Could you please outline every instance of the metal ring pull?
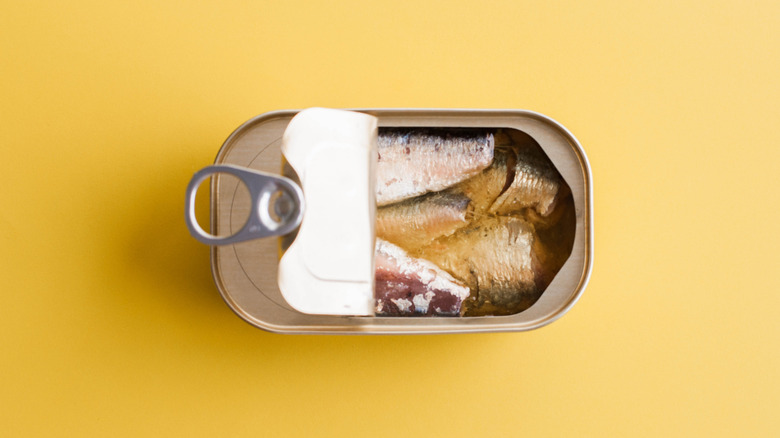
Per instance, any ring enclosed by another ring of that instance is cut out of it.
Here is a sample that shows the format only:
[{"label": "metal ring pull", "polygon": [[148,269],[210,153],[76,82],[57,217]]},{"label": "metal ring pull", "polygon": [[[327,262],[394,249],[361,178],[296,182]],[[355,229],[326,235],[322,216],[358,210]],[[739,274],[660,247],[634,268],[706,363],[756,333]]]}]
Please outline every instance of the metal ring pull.
[{"label": "metal ring pull", "polygon": [[[260,238],[286,235],[300,225],[303,215],[304,199],[302,191],[298,184],[287,178],[276,175],[231,165],[213,165],[196,172],[188,186],[186,194],[185,218],[190,234],[201,242],[210,245],[226,245]],[[209,234],[200,227],[195,216],[195,199],[198,188],[203,181],[217,173],[230,174],[240,179],[248,189],[251,205],[249,217],[243,227],[235,234],[224,237],[219,237]],[[281,220],[275,220],[268,211],[273,207]],[[281,196],[273,201],[275,205],[271,205],[272,197],[276,192],[281,192]]]}]

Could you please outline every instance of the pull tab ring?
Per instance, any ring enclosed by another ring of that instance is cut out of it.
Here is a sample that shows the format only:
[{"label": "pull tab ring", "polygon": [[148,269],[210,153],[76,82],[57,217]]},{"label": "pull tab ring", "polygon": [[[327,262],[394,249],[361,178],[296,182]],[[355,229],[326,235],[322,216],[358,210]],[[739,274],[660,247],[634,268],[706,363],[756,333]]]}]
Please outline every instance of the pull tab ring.
[{"label": "pull tab ring", "polygon": [[[210,245],[226,245],[260,238],[286,235],[300,225],[304,208],[304,199],[302,191],[298,184],[287,178],[263,172],[231,165],[212,165],[198,171],[191,180],[187,188],[185,206],[185,219],[191,235],[201,242]],[[240,179],[248,189],[252,208],[248,220],[238,232],[230,236],[220,237],[208,233],[198,224],[195,214],[195,199],[198,188],[203,181],[217,173],[223,173],[230,174]],[[282,198],[274,200],[278,203],[282,199],[289,204],[289,210],[280,221],[276,221],[269,212],[272,196],[277,192],[282,192]]]}]

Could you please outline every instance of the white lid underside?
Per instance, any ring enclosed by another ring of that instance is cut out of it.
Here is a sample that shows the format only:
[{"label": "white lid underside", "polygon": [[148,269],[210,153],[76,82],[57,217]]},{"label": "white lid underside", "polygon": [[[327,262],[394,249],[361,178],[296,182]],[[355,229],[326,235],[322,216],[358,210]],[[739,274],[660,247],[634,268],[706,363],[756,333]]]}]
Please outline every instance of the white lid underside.
[{"label": "white lid underside", "polygon": [[292,307],[304,313],[338,315],[372,315],[374,306],[374,239],[375,203],[373,170],[376,162],[377,119],[367,114],[320,108],[311,108],[301,112],[292,119],[283,136],[282,153],[300,178],[306,204],[303,218],[297,237],[280,261],[278,281],[281,293]]}]

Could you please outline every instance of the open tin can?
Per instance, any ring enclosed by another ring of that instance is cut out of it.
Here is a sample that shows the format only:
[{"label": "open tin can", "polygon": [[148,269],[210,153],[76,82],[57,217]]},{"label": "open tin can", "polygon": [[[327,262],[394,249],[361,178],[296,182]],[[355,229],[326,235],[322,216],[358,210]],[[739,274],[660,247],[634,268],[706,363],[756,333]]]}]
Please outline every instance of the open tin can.
[{"label": "open tin can", "polygon": [[[257,327],[279,333],[386,334],[426,334],[524,331],[542,326],[560,317],[575,304],[588,282],[593,260],[593,218],[591,170],[587,158],[578,141],[568,130],[554,120],[532,111],[518,110],[382,109],[358,109],[354,111],[376,116],[379,128],[432,128],[513,130],[533,140],[543,151],[568,187],[573,203],[573,235],[570,254],[542,293],[530,307],[518,313],[499,316],[424,317],[321,315],[302,313],[290,306],[281,292],[278,281],[280,255],[283,249],[284,239],[273,238],[252,240],[211,247],[211,268],[218,290],[231,309],[244,320]],[[251,119],[234,131],[224,143],[215,160],[215,165],[234,166],[277,175],[284,173],[282,149],[283,134],[298,110],[270,112]],[[210,208],[211,234],[219,236],[235,235],[243,226],[252,201],[236,196],[241,182],[216,175],[212,178]]]}]

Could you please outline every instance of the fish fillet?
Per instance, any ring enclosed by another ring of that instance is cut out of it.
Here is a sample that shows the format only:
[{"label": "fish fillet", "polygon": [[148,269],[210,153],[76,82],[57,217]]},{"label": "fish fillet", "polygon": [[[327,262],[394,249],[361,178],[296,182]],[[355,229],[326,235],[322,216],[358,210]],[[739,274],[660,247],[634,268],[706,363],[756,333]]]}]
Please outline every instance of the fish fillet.
[{"label": "fish fillet", "polygon": [[510,174],[512,179],[511,185],[499,196],[490,208],[491,213],[502,215],[520,212],[524,208],[531,207],[544,217],[552,211],[561,182],[560,176],[557,171],[542,152],[530,147],[522,147],[517,149],[516,162]]},{"label": "fish fillet", "polygon": [[472,214],[471,200],[462,193],[437,192],[410,199],[383,207],[377,208],[376,225],[376,236],[400,246],[409,251],[413,251],[431,242],[437,238],[449,235],[468,224]]},{"label": "fish fillet", "polygon": [[541,269],[535,254],[535,236],[532,226],[520,218],[487,216],[451,236],[438,240],[419,251],[419,256],[439,266],[461,280],[478,294],[473,297],[477,302],[476,306],[491,305],[502,309],[508,314],[530,300],[536,300],[540,291],[538,281]]},{"label": "fish fillet", "polygon": [[469,296],[469,288],[457,281],[449,274],[428,261],[411,257],[401,248],[381,239],[376,240],[376,281],[375,288],[376,314],[382,316],[459,316],[463,300]]},{"label": "fish fillet", "polygon": [[446,131],[430,129],[388,128],[380,131],[378,142],[378,151],[379,157],[376,170],[377,178],[376,191],[377,205],[382,206],[430,192],[443,190],[475,175],[490,165],[493,159],[494,141],[492,133],[480,131]]}]

